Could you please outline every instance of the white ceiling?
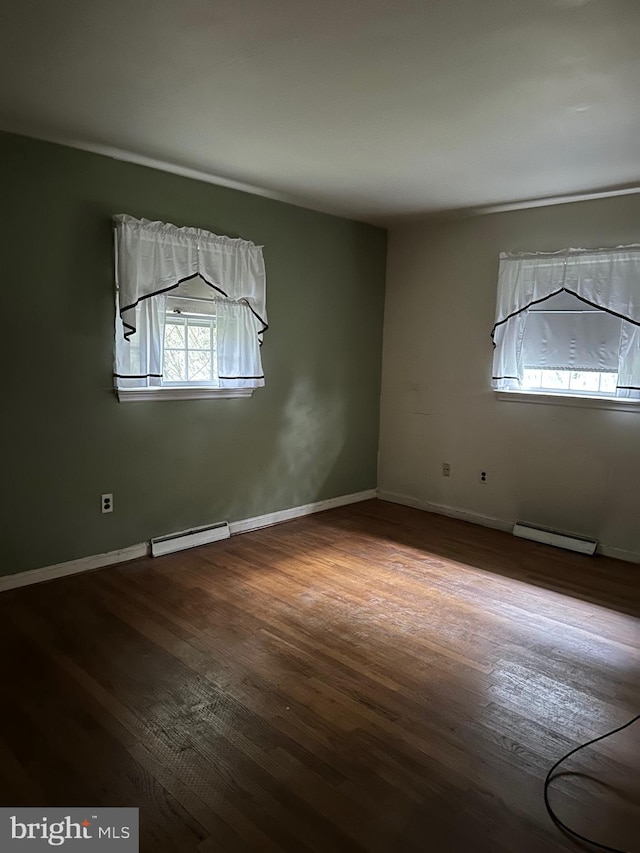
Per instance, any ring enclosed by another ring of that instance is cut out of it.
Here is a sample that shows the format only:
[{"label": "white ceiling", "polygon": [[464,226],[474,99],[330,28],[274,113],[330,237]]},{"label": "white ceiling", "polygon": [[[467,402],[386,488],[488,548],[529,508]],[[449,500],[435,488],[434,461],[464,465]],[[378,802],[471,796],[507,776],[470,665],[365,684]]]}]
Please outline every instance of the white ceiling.
[{"label": "white ceiling", "polygon": [[283,0],[3,0],[0,24],[0,127],[86,147],[116,150],[195,170],[308,206],[383,224],[398,216],[637,186],[640,181],[640,0]]}]

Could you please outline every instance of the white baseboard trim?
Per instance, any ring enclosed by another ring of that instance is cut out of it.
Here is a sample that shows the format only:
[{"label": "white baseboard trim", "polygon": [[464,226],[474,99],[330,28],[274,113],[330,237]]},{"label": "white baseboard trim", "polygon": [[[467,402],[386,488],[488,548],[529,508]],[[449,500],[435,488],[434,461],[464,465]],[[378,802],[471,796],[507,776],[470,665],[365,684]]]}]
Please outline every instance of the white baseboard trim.
[{"label": "white baseboard trim", "polygon": [[631,551],[615,547],[604,543],[600,543],[597,548],[596,553],[613,558],[635,563],[640,563],[640,552]]},{"label": "white baseboard trim", "polygon": [[[462,520],[507,532],[512,531],[515,520],[509,521],[447,506],[424,501],[413,497],[384,490],[379,488],[377,494],[379,499]],[[629,562],[640,563],[640,553],[623,549],[610,545],[599,543],[596,550],[597,554]]]},{"label": "white baseboard trim", "polygon": [[90,571],[107,566],[147,556],[149,552],[149,543],[140,543],[135,545],[97,555],[88,556],[71,561],[10,575],[0,576],[0,592],[15,588],[34,584],[66,576]]},{"label": "white baseboard trim", "polygon": [[[149,543],[145,542],[97,555],[88,556],[71,561],[10,575],[0,576],[0,592],[92,570],[147,556],[151,553]],[[376,488],[341,496],[313,503],[229,523],[231,535],[247,532],[326,510],[378,497]]]},{"label": "white baseboard trim", "polygon": [[377,498],[377,489],[371,489],[365,491],[337,497],[263,515],[229,523],[231,535],[252,531],[297,518],[330,509],[370,499]]},{"label": "white baseboard trim", "polygon": [[448,506],[432,503],[408,496],[384,490],[378,489],[378,497],[383,500],[462,520],[492,528],[510,532],[513,527],[514,521],[510,522],[477,513]]}]

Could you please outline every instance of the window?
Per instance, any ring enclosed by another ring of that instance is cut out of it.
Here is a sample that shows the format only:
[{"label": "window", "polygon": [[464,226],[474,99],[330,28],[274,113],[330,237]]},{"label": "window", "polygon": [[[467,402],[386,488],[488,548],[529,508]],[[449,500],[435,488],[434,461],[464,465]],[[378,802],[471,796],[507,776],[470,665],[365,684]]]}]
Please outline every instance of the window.
[{"label": "window", "polygon": [[115,386],[120,400],[247,396],[264,384],[260,350],[263,332],[267,329],[265,298],[265,278],[261,247],[243,240],[221,237],[194,228],[185,228],[120,215],[116,217],[116,299]]},{"label": "window", "polygon": [[523,390],[538,391],[546,393],[557,392],[574,395],[601,396],[616,396],[617,388],[617,373],[610,372],[558,370],[542,370],[525,368],[522,386]]},{"label": "window", "polygon": [[494,341],[493,386],[496,390],[533,392],[571,397],[640,398],[640,247],[630,246],[607,250],[568,250],[554,254],[518,255],[501,255],[496,320],[492,335]]}]

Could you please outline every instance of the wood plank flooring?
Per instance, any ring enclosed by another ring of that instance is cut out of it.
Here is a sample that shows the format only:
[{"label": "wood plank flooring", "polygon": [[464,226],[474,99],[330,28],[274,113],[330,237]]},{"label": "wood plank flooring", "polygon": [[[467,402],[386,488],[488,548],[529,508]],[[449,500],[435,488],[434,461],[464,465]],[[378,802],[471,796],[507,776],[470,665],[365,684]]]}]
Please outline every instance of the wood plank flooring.
[{"label": "wood plank flooring", "polygon": [[[132,563],[0,594],[0,805],[124,805],[140,807],[142,853],[245,853],[251,851],[406,853],[469,851],[476,853],[555,853],[578,849],[553,826],[543,808],[542,784],[548,768],[566,751],[621,724],[640,711],[640,566],[571,554],[458,521],[378,501],[366,501],[179,554]],[[580,832],[619,849],[640,852],[640,724],[572,758],[551,792],[560,815]]]}]

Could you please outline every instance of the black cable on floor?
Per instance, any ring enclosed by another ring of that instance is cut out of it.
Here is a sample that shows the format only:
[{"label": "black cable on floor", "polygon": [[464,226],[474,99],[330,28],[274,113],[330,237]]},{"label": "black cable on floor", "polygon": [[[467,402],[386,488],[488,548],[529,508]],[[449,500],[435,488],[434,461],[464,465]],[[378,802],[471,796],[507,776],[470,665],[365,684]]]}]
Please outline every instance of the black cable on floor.
[{"label": "black cable on floor", "polygon": [[550,805],[548,792],[549,786],[552,780],[552,776],[558,767],[571,756],[579,751],[627,728],[639,720],[640,720],[640,715],[637,715],[625,724],[608,732],[603,735],[578,746],[566,754],[555,763],[549,771],[544,782],[544,800],[546,809],[553,822],[564,832],[570,836],[605,851],[610,851],[610,853],[629,853],[625,851],[595,841],[584,836],[567,826],[555,813]]}]

